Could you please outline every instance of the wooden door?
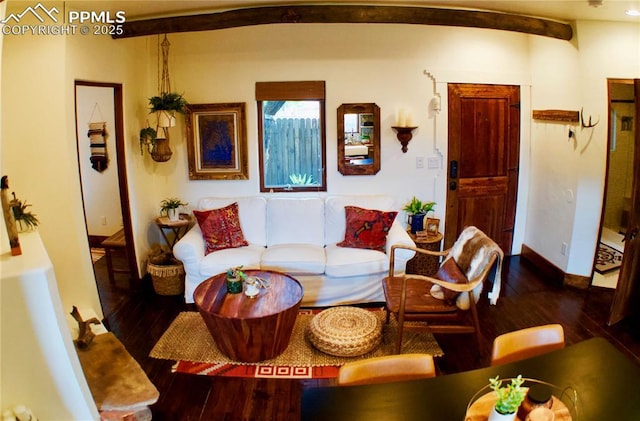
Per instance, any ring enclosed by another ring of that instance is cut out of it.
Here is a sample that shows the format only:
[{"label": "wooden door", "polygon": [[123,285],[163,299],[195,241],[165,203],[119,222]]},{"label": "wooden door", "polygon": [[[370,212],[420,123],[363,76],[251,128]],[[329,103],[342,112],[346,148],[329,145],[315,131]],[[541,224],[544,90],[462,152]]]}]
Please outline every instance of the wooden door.
[{"label": "wooden door", "polygon": [[449,113],[448,124],[448,188],[445,227],[445,247],[451,246],[465,226],[475,225],[497,242],[506,254],[511,254],[516,204],[519,155],[520,121],[520,90],[518,86],[462,84],[450,84],[448,88]]},{"label": "wooden door", "polygon": [[612,304],[608,324],[611,325],[639,311],[640,295],[640,238],[638,238],[638,232],[640,228],[640,79],[634,79],[635,107],[634,168],[634,178],[632,190],[632,201],[628,229],[626,230],[624,254],[617,285]]}]

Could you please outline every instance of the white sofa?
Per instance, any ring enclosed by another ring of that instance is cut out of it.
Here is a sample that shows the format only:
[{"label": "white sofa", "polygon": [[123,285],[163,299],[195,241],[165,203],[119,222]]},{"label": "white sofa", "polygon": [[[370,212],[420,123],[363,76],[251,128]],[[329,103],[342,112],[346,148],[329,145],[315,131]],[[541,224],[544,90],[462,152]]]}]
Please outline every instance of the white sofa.
[{"label": "white sofa", "polygon": [[[199,200],[197,210],[217,209],[238,202],[240,224],[248,246],[215,251],[205,256],[205,245],[200,228],[197,223],[173,247],[174,256],[183,262],[186,274],[185,297],[187,303],[192,303],[194,290],[203,281],[232,267],[243,265],[243,269],[258,269],[273,270],[287,273],[296,278],[304,288],[303,306],[329,306],[343,304],[384,301],[381,280],[388,272],[389,261],[388,254],[392,245],[397,243],[416,246],[397,217],[388,233],[385,252],[375,250],[340,247],[336,245],[345,238],[345,205],[387,211],[394,210],[393,199],[387,196],[330,196],[326,198],[314,197],[310,198],[288,197],[267,198],[256,196],[251,197],[205,198]],[[409,250],[403,250],[396,255],[394,272],[400,273],[405,270],[406,263],[415,253]]]}]

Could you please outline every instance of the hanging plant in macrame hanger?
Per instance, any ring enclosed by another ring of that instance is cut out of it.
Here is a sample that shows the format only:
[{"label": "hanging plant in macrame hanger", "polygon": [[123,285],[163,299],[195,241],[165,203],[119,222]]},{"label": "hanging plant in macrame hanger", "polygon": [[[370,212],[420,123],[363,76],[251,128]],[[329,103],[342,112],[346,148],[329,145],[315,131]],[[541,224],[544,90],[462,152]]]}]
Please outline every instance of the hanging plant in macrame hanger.
[{"label": "hanging plant in macrame hanger", "polygon": [[152,146],[150,152],[153,159],[158,162],[163,162],[167,161],[171,158],[172,154],[169,143],[169,128],[175,126],[175,113],[185,114],[188,103],[182,95],[171,91],[169,71],[169,50],[170,44],[165,33],[164,40],[159,45],[159,49],[162,53],[162,71],[161,75],[159,65],[159,95],[149,98],[150,111],[156,115],[157,121],[155,132],[155,137],[152,138],[151,127],[141,130],[140,136],[141,148],[143,147],[143,135],[146,142],[150,142]]}]

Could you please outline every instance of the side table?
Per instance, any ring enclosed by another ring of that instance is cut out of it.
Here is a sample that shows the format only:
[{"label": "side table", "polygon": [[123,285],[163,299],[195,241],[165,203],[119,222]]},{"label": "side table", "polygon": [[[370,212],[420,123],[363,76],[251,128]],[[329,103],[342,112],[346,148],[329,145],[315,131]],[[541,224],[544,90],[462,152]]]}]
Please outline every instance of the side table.
[{"label": "side table", "polygon": [[[440,263],[440,257],[436,256],[431,256],[417,253],[414,257],[407,262],[406,269],[406,273],[411,274],[418,274],[428,276],[434,275],[438,270]],[[442,236],[441,232],[435,237],[419,238],[409,232],[410,236],[418,248],[434,251],[440,251]]]},{"label": "side table", "polygon": [[[162,235],[171,251],[175,244],[188,230],[190,226],[192,218],[187,214],[180,214],[179,220],[175,221],[171,221],[165,216],[156,218],[155,222],[161,231]],[[166,233],[173,232],[173,238],[170,240]]]}]

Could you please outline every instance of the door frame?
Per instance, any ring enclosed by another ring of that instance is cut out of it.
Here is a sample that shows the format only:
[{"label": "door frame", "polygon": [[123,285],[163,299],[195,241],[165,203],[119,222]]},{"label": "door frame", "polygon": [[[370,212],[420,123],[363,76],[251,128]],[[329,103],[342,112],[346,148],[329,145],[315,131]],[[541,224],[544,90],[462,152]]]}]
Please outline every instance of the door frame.
[{"label": "door frame", "polygon": [[[637,227],[632,225],[639,223],[636,214],[640,211],[637,207],[640,200],[640,95],[640,79],[633,79],[635,103],[634,172],[632,191],[632,202],[631,213],[625,235],[625,250],[618,280],[610,310],[610,314],[607,323],[610,326],[639,311],[635,303],[640,296],[640,279],[637,275],[640,270],[637,257],[638,251]],[[605,185],[601,218],[600,231],[601,236],[604,214],[604,207],[606,199],[606,184],[608,177],[609,138],[608,136],[607,163],[607,171],[605,175]],[[594,255],[594,269],[596,257]],[[597,243],[596,245],[596,256],[597,254]]]},{"label": "door frame", "polygon": [[608,190],[609,186],[610,157],[611,151],[611,145],[612,141],[611,136],[611,129],[612,125],[611,116],[611,100],[610,83],[613,82],[633,84],[633,79],[615,78],[607,78],[607,142],[605,168],[605,174],[603,191],[601,213],[598,233],[591,274],[592,280],[595,272],[598,250],[598,245],[601,238],[604,226]]},{"label": "door frame", "polygon": [[[126,244],[126,251],[131,282],[138,283],[139,279],[133,236],[127,174],[125,157],[124,124],[123,88],[122,84],[81,80],[74,80],[74,94],[75,106],[77,110],[77,86],[112,88],[114,92],[115,139],[117,163],[117,174],[122,218]],[[86,210],[84,199],[84,187],[80,179],[81,195],[87,241],[89,236],[85,214]],[[79,176],[81,178],[80,169],[78,166]],[[80,139],[76,139],[78,143]]]}]

